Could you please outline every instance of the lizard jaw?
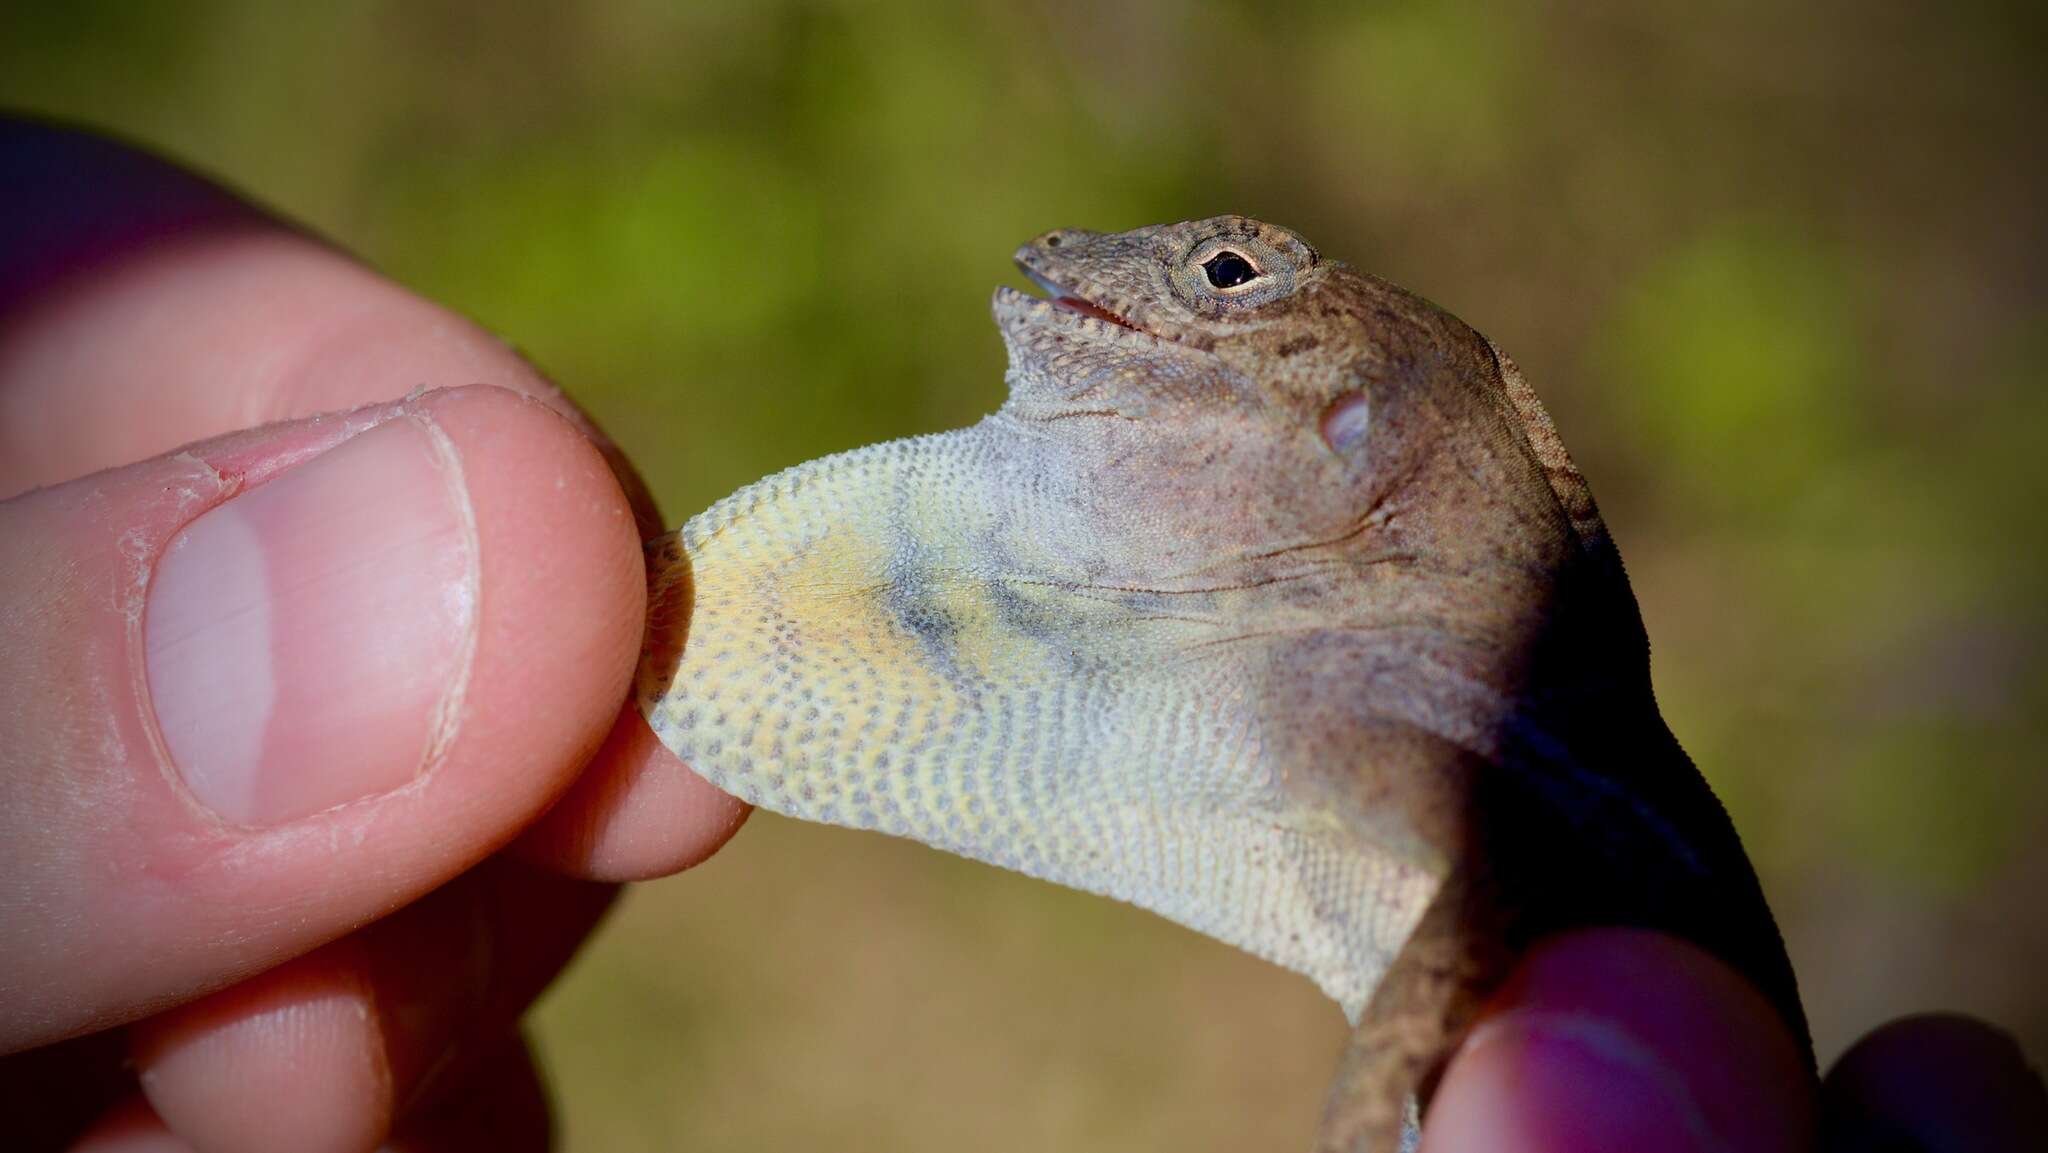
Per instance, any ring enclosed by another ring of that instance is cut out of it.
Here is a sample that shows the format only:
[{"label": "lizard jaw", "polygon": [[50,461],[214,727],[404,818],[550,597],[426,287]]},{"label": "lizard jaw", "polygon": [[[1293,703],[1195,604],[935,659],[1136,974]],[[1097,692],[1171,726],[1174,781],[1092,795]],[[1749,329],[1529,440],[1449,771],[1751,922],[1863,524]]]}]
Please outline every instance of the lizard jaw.
[{"label": "lizard jaw", "polygon": [[1048,296],[1053,309],[1098,319],[1135,332],[1153,335],[1123,316],[1102,305],[1089,300],[1063,287],[1035,270],[1019,265],[1026,276]]},{"label": "lizard jaw", "polygon": [[1178,343],[1141,327],[1129,319],[1099,304],[1063,291],[1056,286],[1033,276],[1033,280],[1046,290],[1048,296],[1040,297],[1006,286],[999,286],[994,293],[993,308],[998,325],[1008,335],[1057,327],[1068,327],[1097,336],[1114,339],[1136,337],[1158,344]]}]

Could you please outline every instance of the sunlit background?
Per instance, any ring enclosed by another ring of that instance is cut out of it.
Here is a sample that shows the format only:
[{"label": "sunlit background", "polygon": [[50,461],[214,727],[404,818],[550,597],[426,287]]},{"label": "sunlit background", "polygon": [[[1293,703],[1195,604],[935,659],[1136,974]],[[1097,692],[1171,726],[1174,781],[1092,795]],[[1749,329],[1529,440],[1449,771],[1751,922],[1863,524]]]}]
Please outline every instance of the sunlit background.
[{"label": "sunlit background", "polygon": [[[2040,6],[1851,3],[1235,4],[362,2],[329,10],[229,1],[12,5],[0,30],[0,102],[114,129],[210,172],[512,339],[573,393],[638,461],[673,522],[760,475],[829,451],[970,422],[1002,400],[1001,355],[986,303],[1017,242],[1055,225],[1114,228],[1236,210],[1296,226],[1323,249],[1435,298],[1512,351],[1549,404],[1618,535],[1647,618],[1668,719],[1732,808],[1784,924],[1824,1061],[1883,1017],[1939,1006],[1989,1015],[2048,1058],[2048,610],[2048,275]],[[637,889],[539,1010],[534,1025],[571,1150],[1304,1148],[1343,1029],[1307,983],[1137,912],[876,838],[761,817],[697,872]]]}]

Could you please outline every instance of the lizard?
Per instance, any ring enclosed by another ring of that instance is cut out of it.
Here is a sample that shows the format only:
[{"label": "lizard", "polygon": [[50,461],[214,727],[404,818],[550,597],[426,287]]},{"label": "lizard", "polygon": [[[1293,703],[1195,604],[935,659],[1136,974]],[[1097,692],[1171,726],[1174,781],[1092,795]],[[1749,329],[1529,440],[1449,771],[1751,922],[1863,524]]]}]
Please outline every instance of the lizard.
[{"label": "lizard", "polygon": [[1318,1149],[1384,1152],[1407,1140],[1449,1053],[1519,954],[1545,934],[1584,925],[1633,925],[1677,934],[1732,964],[1772,1002],[1812,1063],[1811,1044],[1783,942],[1731,822],[1662,719],[1650,683],[1647,636],[1620,558],[1583,478],[1518,366],[1485,337],[1424,299],[1323,255],[1296,232],[1245,217],[1226,216],[1115,233],[1057,229],[1019,248],[1014,261],[1045,295],[999,287],[991,307],[1007,349],[1008,400],[974,427],[875,445],[800,465],[742,489],[648,546],[651,614],[636,693],[659,740],[715,785],[774,813],[887,833],[1139,906],[1304,974],[1341,1005],[1354,1028],[1320,1123]]}]

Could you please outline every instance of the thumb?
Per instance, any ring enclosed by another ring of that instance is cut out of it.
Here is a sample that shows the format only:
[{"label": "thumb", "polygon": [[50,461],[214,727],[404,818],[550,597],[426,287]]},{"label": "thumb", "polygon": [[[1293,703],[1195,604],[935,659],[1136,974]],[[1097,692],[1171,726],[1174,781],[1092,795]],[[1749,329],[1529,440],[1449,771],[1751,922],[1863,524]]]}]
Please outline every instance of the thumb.
[{"label": "thumb", "polygon": [[512,838],[565,788],[616,717],[639,645],[645,584],[631,510],[599,452],[566,421],[539,403],[500,389],[470,388],[242,433],[0,503],[0,919],[0,1053],[132,1019],[234,982],[375,919],[449,879]]}]

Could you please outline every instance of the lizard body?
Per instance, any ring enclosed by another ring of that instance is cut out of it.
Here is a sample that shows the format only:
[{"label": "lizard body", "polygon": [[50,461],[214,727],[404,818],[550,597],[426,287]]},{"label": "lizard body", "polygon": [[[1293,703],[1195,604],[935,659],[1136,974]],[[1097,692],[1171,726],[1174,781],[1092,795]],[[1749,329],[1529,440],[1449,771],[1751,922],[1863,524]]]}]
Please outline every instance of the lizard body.
[{"label": "lizard body", "polygon": [[1319,1139],[1324,1149],[1389,1150],[1483,998],[1536,936],[1577,925],[1637,924],[1694,940],[1750,977],[1805,1045],[1805,1024],[1779,935],[1730,823],[1657,714],[1638,609],[1588,489],[1514,363],[1458,320],[1398,288],[1325,259],[1295,233],[1238,216],[1108,234],[1059,230],[1024,246],[1015,258],[1049,298],[998,289],[993,309],[1009,350],[1009,401],[975,427],[876,446],[805,464],[741,490],[650,547],[651,619],[638,693],[659,739],[715,784],[771,811],[892,834],[1142,906],[1310,976],[1356,1025]]}]

